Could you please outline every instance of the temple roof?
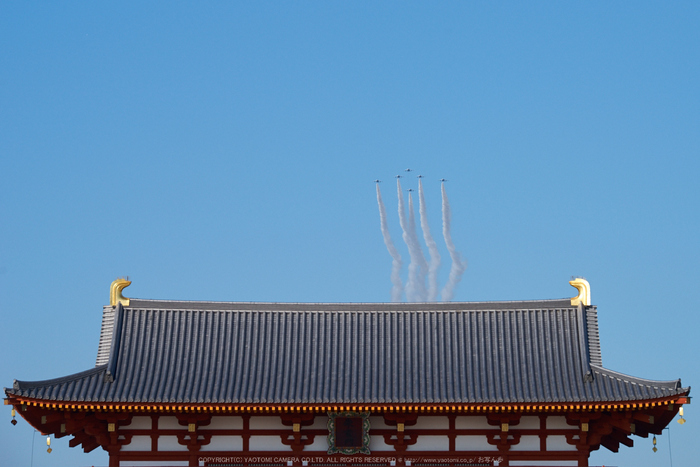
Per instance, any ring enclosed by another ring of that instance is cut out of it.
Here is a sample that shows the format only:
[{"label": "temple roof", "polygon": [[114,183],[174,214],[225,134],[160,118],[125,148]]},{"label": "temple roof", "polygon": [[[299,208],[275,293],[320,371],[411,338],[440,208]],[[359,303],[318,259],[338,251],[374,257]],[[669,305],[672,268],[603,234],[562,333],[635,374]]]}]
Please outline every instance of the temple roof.
[{"label": "temple roof", "polygon": [[611,402],[651,400],[688,393],[679,381],[658,382],[628,376],[603,368],[598,337],[597,312],[594,306],[571,305],[570,299],[514,302],[422,303],[264,303],[164,301],[131,299],[128,306],[105,307],[96,368],[54,380],[34,382],[15,381],[13,388],[5,390],[8,395],[55,401],[159,403],[278,404],[360,403],[371,404]]}]

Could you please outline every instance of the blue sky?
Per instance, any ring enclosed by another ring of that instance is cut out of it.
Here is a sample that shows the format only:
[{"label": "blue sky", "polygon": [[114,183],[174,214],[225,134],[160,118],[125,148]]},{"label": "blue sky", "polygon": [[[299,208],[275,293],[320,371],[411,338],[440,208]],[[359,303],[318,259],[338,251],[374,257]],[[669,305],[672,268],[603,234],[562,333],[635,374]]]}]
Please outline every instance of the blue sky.
[{"label": "blue sky", "polygon": [[[457,301],[564,298],[576,293],[567,283],[572,275],[587,277],[599,312],[604,365],[640,377],[695,384],[700,376],[695,335],[700,319],[693,305],[700,276],[698,270],[700,107],[700,7],[694,2],[577,3],[545,2],[462,2],[148,3],[67,2],[54,4],[7,1],[0,8],[0,307],[3,325],[2,385],[66,375],[94,366],[101,316],[111,281],[127,274],[134,282],[123,294],[138,298],[245,301],[389,301],[391,259],[382,240],[373,179],[380,178],[391,232],[404,258],[408,256],[401,238],[393,176],[409,167],[423,175],[432,232],[440,233],[440,178],[446,178],[453,216],[452,236],[469,265],[454,295]],[[635,438],[635,448],[593,453],[591,465],[670,466],[667,430],[652,455],[650,439]],[[8,407],[0,431],[0,465],[30,465],[32,430],[24,421],[11,427]],[[85,454],[56,439],[50,456],[37,434],[33,466],[107,465],[106,454]],[[673,466],[695,465],[700,452],[693,405],[686,407],[687,425],[671,423]],[[449,267],[444,241],[438,242],[444,260],[439,282],[444,283]],[[418,180],[408,177],[403,188],[416,188]]]}]

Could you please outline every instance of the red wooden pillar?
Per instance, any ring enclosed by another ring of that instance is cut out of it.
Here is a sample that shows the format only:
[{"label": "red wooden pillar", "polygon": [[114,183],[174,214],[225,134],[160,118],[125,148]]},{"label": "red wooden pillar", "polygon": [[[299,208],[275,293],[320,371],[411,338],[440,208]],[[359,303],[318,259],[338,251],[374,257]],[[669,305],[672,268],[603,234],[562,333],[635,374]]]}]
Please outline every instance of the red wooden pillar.
[{"label": "red wooden pillar", "polygon": [[588,462],[590,454],[590,446],[586,445],[579,445],[577,446],[579,457],[577,467],[588,467]]},{"label": "red wooden pillar", "polygon": [[109,453],[109,467],[119,467],[119,460],[120,462],[119,456],[119,450],[110,450]]}]

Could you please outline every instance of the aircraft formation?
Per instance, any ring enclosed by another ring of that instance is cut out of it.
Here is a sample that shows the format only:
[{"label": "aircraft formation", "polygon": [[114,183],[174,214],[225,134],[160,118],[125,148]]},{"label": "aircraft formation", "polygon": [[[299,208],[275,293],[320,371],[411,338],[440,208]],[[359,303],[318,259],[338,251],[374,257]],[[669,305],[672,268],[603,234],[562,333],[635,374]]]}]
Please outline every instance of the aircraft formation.
[{"label": "aircraft formation", "polygon": [[[395,176],[394,177],[394,178],[399,179],[404,178],[404,176],[399,174]],[[441,182],[445,182],[449,180],[448,179],[442,178],[438,180]],[[426,178],[422,175],[419,175],[415,178],[421,179]],[[376,183],[380,183],[383,181],[379,179],[375,179],[374,182]],[[409,168],[404,170],[407,172],[411,172],[414,170]]]},{"label": "aircraft formation", "polygon": [[[401,274],[403,259],[394,244],[389,231],[386,212],[379,185],[380,179],[375,180],[380,217],[380,226],[385,244],[392,259],[391,281],[392,285],[392,301],[397,302],[404,300],[411,302],[436,302],[440,293],[440,301],[449,301],[453,298],[455,288],[466,268],[466,262],[453,243],[451,235],[451,211],[445,188],[446,178],[440,179],[442,196],[442,225],[443,235],[452,264],[447,282],[440,292],[438,289],[437,276],[441,261],[438,249],[429,227],[422,183],[423,175],[418,175],[419,218],[424,242],[428,251],[428,259],[424,253],[423,248],[419,240],[416,227],[413,198],[414,188],[408,189],[408,218],[404,206],[404,197],[400,179],[405,177],[400,174],[395,176],[397,184],[399,222],[402,230],[402,238],[408,249],[410,259],[406,283],[402,281]],[[407,168],[404,172],[411,173],[413,169]]]}]

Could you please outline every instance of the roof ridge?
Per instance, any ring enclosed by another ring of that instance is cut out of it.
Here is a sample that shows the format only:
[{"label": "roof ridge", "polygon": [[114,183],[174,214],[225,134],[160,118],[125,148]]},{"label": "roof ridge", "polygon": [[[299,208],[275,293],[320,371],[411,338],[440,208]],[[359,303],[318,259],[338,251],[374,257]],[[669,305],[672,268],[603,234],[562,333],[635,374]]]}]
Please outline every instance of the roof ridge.
[{"label": "roof ridge", "polygon": [[126,309],[201,310],[222,311],[226,310],[235,311],[375,311],[442,311],[497,310],[531,309],[551,309],[555,308],[568,309],[575,308],[568,299],[530,300],[524,301],[493,301],[471,302],[420,302],[400,303],[384,302],[380,303],[366,302],[337,302],[333,303],[315,302],[230,302],[196,301],[154,300],[132,299]]},{"label": "roof ridge", "polygon": [[223,301],[201,300],[173,300],[157,299],[129,298],[132,300],[145,302],[166,303],[204,303],[227,304],[269,304],[282,305],[286,304],[297,305],[385,305],[394,305],[398,306],[405,305],[447,305],[470,304],[512,303],[553,302],[570,301],[570,298],[545,299],[513,300],[473,301],[450,301],[418,302],[366,302],[362,301],[358,302],[349,301],[345,302],[313,302],[259,301]]}]

